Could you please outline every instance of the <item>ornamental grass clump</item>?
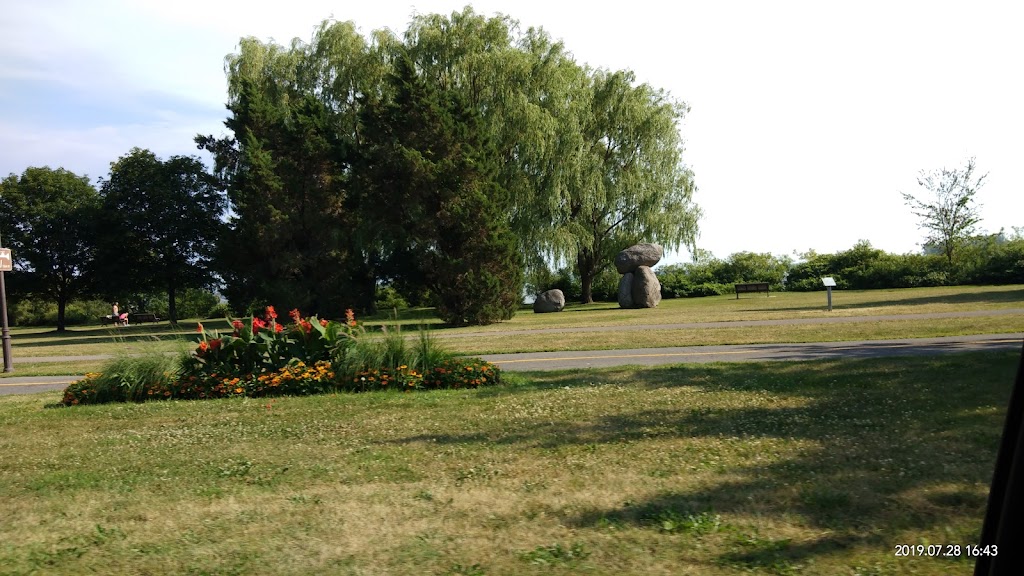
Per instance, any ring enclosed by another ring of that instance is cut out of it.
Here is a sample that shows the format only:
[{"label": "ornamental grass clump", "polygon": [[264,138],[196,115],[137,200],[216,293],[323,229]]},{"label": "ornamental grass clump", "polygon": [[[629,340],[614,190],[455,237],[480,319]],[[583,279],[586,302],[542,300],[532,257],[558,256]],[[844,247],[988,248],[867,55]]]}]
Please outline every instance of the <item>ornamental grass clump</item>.
[{"label": "ornamental grass clump", "polygon": [[62,402],[66,405],[91,404],[114,402],[139,402],[151,398],[155,392],[163,393],[177,378],[178,362],[176,358],[162,354],[150,354],[143,356],[126,356],[113,359],[104,368],[103,373],[88,373],[83,379],[73,383],[65,389]]}]

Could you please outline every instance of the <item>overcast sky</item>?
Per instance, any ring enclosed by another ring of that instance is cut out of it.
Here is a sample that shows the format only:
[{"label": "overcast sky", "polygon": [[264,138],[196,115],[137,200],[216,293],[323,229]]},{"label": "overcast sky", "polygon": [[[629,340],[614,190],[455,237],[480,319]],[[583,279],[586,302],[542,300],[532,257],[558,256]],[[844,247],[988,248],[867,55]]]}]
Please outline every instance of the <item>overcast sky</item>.
[{"label": "overcast sky", "polygon": [[[679,2],[659,1],[579,2],[487,0],[471,3],[477,13],[503,13],[563,40],[578,62],[609,69],[633,69],[639,80],[667,90],[692,108],[681,128],[686,143],[685,160],[694,170],[699,190],[695,199],[705,212],[698,244],[721,258],[742,250],[788,255],[811,248],[823,253],[847,249],[860,239],[896,254],[919,250],[922,234],[899,192],[923,193],[916,181],[919,171],[961,166],[972,155],[989,179],[978,195],[985,231],[1024,225],[1024,65],[1023,4],[1014,2]],[[468,4],[462,1],[231,1],[0,0],[0,175],[21,174],[28,166],[62,167],[96,180],[107,175],[110,163],[137,145],[161,156],[200,154],[192,140],[197,133],[223,134],[226,96],[223,60],[245,35],[286,44],[295,36],[309,42],[314,28],[322,19],[352,20],[364,34],[386,26],[401,35],[413,13],[450,13]],[[666,261],[688,260],[686,251],[668,256]]]}]

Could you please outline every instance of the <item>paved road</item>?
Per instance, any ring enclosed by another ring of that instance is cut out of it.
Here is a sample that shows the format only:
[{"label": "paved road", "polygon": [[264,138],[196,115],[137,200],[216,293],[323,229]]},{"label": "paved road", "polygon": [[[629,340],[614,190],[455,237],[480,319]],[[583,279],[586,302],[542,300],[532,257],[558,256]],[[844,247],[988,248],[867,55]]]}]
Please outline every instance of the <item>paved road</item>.
[{"label": "paved road", "polygon": [[793,361],[832,358],[857,358],[899,356],[913,356],[984,350],[1005,350],[1020,349],[1024,343],[1024,334],[997,334],[912,339],[830,342],[824,343],[768,344],[681,347],[623,350],[583,351],[482,355],[482,359],[498,364],[502,369],[515,371],[568,369],[628,365],[648,365],[686,363],[757,361]]},{"label": "paved road", "polygon": [[30,393],[54,390],[61,390],[72,382],[81,378],[81,376],[41,376],[19,377],[14,376],[0,379],[0,396],[4,395]]},{"label": "paved road", "polygon": [[458,338],[559,333],[575,333],[621,331],[636,331],[682,329],[697,329],[791,325],[835,324],[889,321],[1015,315],[1024,314],[1024,308],[1008,308],[1002,309],[929,313],[899,314],[860,316],[829,316],[806,318],[678,323],[588,326],[513,330],[460,332],[438,332],[431,334],[439,338]]},{"label": "paved road", "polygon": [[[480,357],[510,371],[569,369],[628,365],[649,365],[686,363],[760,361],[796,361],[835,358],[856,358],[929,355],[982,350],[1020,350],[1024,341],[1024,334],[997,334],[913,339],[832,342],[828,343],[732,345],[618,350],[553,352],[485,355]],[[52,376],[48,377],[9,377],[0,379],[0,395],[48,391],[62,389],[78,376]]]}]

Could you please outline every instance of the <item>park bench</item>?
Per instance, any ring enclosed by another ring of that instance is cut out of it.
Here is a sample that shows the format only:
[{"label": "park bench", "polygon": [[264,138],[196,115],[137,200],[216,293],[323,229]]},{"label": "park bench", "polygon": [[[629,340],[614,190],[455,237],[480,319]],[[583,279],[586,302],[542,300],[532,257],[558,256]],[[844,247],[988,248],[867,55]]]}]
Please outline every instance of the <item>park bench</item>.
[{"label": "park bench", "polygon": [[129,323],[135,323],[140,324],[146,322],[159,322],[160,320],[155,314],[149,313],[130,313],[128,317],[129,319]]},{"label": "park bench", "polygon": [[764,292],[768,298],[769,294],[769,283],[765,282],[759,283],[741,283],[735,284],[736,297],[738,300],[741,293],[752,293]]}]

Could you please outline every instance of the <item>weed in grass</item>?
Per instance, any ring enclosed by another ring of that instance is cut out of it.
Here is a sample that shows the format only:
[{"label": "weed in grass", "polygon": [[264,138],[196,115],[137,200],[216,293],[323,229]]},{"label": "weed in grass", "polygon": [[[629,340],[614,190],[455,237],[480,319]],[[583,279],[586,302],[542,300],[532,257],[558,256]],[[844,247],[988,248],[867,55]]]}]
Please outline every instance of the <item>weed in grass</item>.
[{"label": "weed in grass", "polygon": [[736,550],[723,559],[724,564],[733,567],[745,569],[761,569],[773,574],[784,576],[797,573],[801,568],[800,564],[795,564],[787,555],[792,541],[788,539],[775,540],[762,538],[759,535],[741,534],[735,536],[733,540]]},{"label": "weed in grass", "polygon": [[248,460],[231,460],[226,463],[217,467],[218,476],[225,478],[242,477],[248,475],[254,464]]},{"label": "weed in grass", "polygon": [[590,556],[590,552],[586,550],[582,543],[577,542],[568,547],[564,547],[559,543],[548,546],[539,546],[533,550],[522,554],[522,559],[527,562],[537,565],[549,566],[562,565],[574,565]]},{"label": "weed in grass", "polygon": [[309,504],[318,505],[322,504],[322,499],[316,496],[312,497],[302,494],[295,494],[288,497],[288,501],[294,504],[299,505],[304,505]]},{"label": "weed in grass", "polygon": [[723,527],[720,515],[707,512],[702,512],[698,514],[686,513],[680,513],[673,510],[663,510],[652,517],[651,521],[657,526],[660,531],[667,533],[677,533],[695,535],[704,535],[717,532]]},{"label": "weed in grass", "polygon": [[486,573],[480,564],[474,564],[467,566],[460,564],[455,564],[446,572],[446,576],[486,576]]}]

